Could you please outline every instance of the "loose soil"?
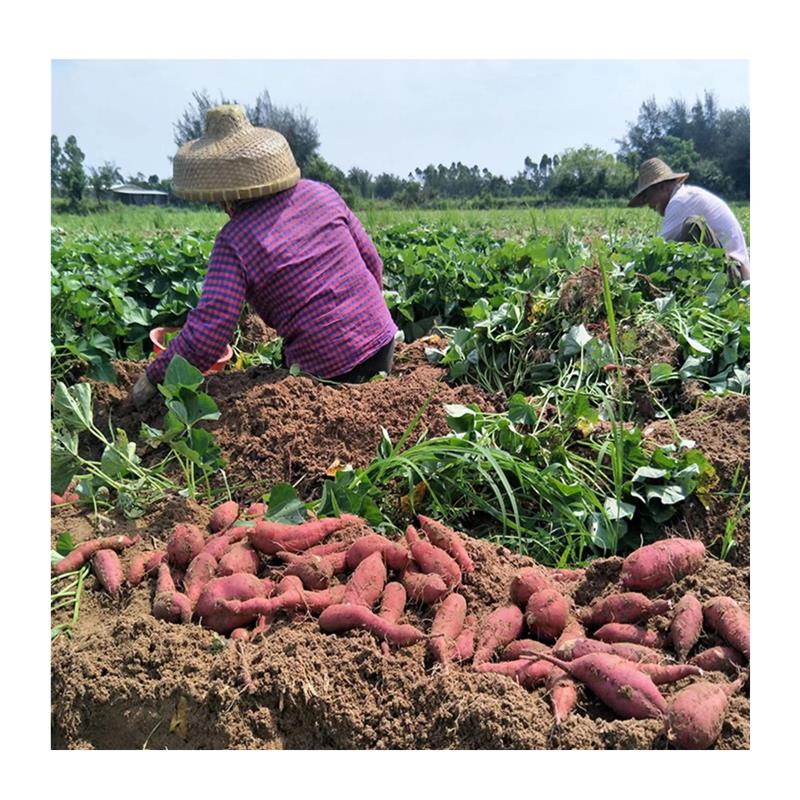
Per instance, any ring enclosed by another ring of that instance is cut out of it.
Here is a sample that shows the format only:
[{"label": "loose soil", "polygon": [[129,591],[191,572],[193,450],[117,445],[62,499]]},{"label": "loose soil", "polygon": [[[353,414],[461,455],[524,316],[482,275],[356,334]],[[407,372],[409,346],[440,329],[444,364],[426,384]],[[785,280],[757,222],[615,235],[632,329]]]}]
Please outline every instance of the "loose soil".
[{"label": "loose soil", "polygon": [[[52,747],[59,749],[218,749],[222,748],[445,749],[663,749],[669,746],[659,721],[618,720],[587,693],[560,731],[554,729],[545,689],[526,691],[508,677],[474,672],[469,666],[433,666],[423,643],[383,656],[376,640],[364,631],[335,636],[321,633],[315,620],[278,618],[266,636],[240,646],[197,625],[172,625],[151,617],[152,585],[145,582],[112,601],[88,578],[74,635],[57,637],[52,646]],[[383,425],[396,440],[431,393],[434,398],[420,424],[436,435],[447,431],[442,402],[475,403],[491,411],[501,403],[470,386],[452,388],[442,383],[442,370],[426,365],[420,351],[400,350],[395,373],[387,380],[340,388],[257,368],[210,378],[209,391],[225,413],[213,431],[228,461],[228,480],[240,486],[238,500],[250,501],[276,481],[297,481],[302,496],[313,496],[334,459],[361,467],[373,457]],[[717,555],[720,537],[733,505],[731,485],[739,463],[741,475],[749,475],[749,408],[746,398],[728,397],[706,400],[674,421],[681,436],[694,439],[716,468],[720,481],[708,510],[693,501],[666,533],[701,537]],[[701,599],[727,593],[749,609],[749,519],[746,514],[735,530],[737,545],[726,563],[710,555],[703,569],[658,595],[676,599],[690,589]],[[470,611],[480,616],[506,602],[512,573],[533,561],[471,537],[466,542],[477,571],[463,589]],[[115,516],[101,522],[104,533],[141,533],[143,541],[123,558],[163,545],[175,521],[190,521],[206,527],[210,510],[191,501],[173,497],[134,521]],[[136,434],[142,421],[159,425],[159,409],[134,412],[123,401],[142,364],[122,364],[119,387],[96,386],[96,397],[111,410],[114,423]],[[582,581],[563,585],[579,606],[619,590],[620,558],[593,561]],[[732,698],[717,749],[749,749],[749,699],[746,692]],[[67,529],[78,542],[98,534],[88,515],[66,506],[53,512],[53,539]],[[673,441],[670,423],[656,420],[644,428],[651,441]],[[430,609],[409,609],[406,620],[429,631]],[[256,689],[251,694],[245,686],[244,660]],[[690,681],[663,688],[667,698]],[[651,625],[663,629],[668,620],[658,618]],[[718,643],[705,637],[697,648]]]}]

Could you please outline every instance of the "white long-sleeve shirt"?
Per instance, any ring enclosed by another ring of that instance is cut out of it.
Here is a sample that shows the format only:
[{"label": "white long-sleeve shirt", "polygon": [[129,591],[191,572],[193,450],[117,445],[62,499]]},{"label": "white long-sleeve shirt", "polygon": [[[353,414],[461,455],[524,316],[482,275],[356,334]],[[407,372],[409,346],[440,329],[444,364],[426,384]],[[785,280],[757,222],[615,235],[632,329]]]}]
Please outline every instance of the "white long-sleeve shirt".
[{"label": "white long-sleeve shirt", "polygon": [[705,189],[693,186],[681,185],[672,196],[666,207],[664,219],[660,234],[666,240],[676,240],[679,236],[686,219],[693,216],[702,216],[718,239],[729,256],[749,267],[749,257],[745,238],[740,224],[726,203],[720,198]]}]

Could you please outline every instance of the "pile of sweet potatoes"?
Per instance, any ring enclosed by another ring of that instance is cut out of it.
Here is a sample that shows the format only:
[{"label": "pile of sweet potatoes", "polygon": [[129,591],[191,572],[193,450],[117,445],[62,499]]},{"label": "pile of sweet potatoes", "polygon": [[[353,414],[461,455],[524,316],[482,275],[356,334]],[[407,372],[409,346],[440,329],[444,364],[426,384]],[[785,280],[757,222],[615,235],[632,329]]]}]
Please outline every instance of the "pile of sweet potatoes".
[{"label": "pile of sweet potatoes", "polygon": [[[557,727],[575,710],[584,687],[621,718],[662,718],[670,742],[683,748],[711,747],[720,733],[729,697],[746,682],[749,657],[749,619],[747,613],[728,597],[699,598],[689,592],[674,604],[656,594],[702,566],[707,555],[701,542],[673,538],[640,548],[623,561],[618,590],[595,600],[588,606],[576,606],[571,590],[585,579],[584,570],[548,570],[535,566],[519,570],[508,587],[508,603],[479,614],[471,612],[462,588],[476,570],[461,534],[421,514],[418,529],[410,524],[400,541],[375,533],[354,537],[354,524],[364,531],[366,522],[349,514],[289,526],[262,518],[267,508],[260,504],[243,511],[233,500],[214,509],[207,532],[189,522],[174,525],[164,549],[136,555],[124,565],[117,553],[137,542],[137,538],[108,537],[83,544],[53,569],[65,573],[91,559],[99,584],[115,596],[125,582],[132,585],[154,578],[152,615],[169,623],[197,623],[241,642],[267,631],[278,615],[317,618],[321,632],[339,634],[358,629],[371,633],[384,653],[424,641],[431,660],[448,670],[454,663],[500,680],[513,680],[526,689],[546,688]],[[694,653],[703,631],[716,637],[719,643]],[[734,682],[698,680],[705,672],[728,673]],[[665,696],[662,687],[691,678],[689,685]],[[404,619],[407,606],[414,606],[413,623]]]}]

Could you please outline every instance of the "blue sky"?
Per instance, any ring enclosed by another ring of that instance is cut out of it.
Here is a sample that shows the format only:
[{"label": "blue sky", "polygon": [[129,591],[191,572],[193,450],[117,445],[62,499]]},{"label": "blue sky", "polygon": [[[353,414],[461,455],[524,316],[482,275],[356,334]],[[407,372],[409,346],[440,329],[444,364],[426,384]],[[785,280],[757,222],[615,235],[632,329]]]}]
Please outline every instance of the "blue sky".
[{"label": "blue sky", "polygon": [[191,100],[191,90],[206,88],[214,97],[221,91],[243,103],[252,102],[260,91],[267,88],[275,105],[302,106],[317,121],[323,157],[345,170],[357,165],[375,174],[385,171],[404,176],[416,167],[461,160],[510,177],[521,169],[526,154],[534,158],[587,144],[613,151],[645,97],[654,96],[662,103],[675,96],[691,102],[706,89],[714,91],[722,108],[749,105],[748,61],[641,61],[480,61],[377,61],[313,60],[291,61],[87,60],[52,62],[52,131],[62,141],[73,133],[86,156],[86,166],[114,160],[126,175],[139,171],[164,177],[172,174],[168,157],[174,153],[172,124]]}]

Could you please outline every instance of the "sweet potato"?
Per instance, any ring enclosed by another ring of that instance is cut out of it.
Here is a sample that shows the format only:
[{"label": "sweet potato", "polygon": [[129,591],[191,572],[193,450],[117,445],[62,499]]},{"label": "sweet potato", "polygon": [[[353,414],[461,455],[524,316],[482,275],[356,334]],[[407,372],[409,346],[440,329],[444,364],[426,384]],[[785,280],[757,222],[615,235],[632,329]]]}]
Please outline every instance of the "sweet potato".
[{"label": "sweet potato", "polygon": [[201,552],[205,543],[204,535],[197,526],[189,523],[178,523],[174,528],[167,545],[168,560],[172,565],[185,569],[195,556]]},{"label": "sweet potato", "polygon": [[126,580],[129,585],[134,586],[139,584],[144,579],[145,573],[145,563],[146,557],[143,555],[138,555],[133,558],[128,565],[126,572]]},{"label": "sweet potato", "polygon": [[527,654],[541,652],[550,652],[551,648],[547,645],[541,642],[530,639],[519,639],[512,642],[504,648],[500,656],[500,661],[512,661],[517,660]]},{"label": "sweet potato", "polygon": [[570,641],[580,638],[586,638],[585,628],[578,619],[574,617],[570,617],[564,629],[553,647],[553,652],[563,647]]},{"label": "sweet potato", "polygon": [[449,656],[450,660],[454,661],[459,663],[472,660],[474,653],[475,631],[477,623],[477,618],[473,615],[467,615],[464,624],[464,628],[457,638],[450,651]]},{"label": "sweet potato", "polygon": [[266,514],[268,507],[264,502],[254,502],[249,505],[242,516],[249,518],[262,517]]},{"label": "sweet potato", "polygon": [[164,621],[176,623],[187,623],[191,620],[192,612],[192,603],[186,595],[176,591],[168,564],[164,560],[159,566],[158,578],[152,611],[154,617]]},{"label": "sweet potato", "polygon": [[467,606],[465,598],[458,594],[453,593],[442,600],[437,610],[432,623],[429,640],[430,649],[435,659],[444,665],[449,662],[452,648],[463,629]]},{"label": "sweet potato", "polygon": [[411,602],[431,605],[435,603],[448,593],[448,589],[442,577],[436,573],[426,574],[421,574],[415,564],[410,563],[401,575],[401,581],[408,594],[408,598]]},{"label": "sweet potato", "polygon": [[298,576],[306,589],[319,590],[327,588],[333,579],[334,569],[332,564],[326,556],[286,553],[282,551],[276,555],[288,564],[284,574]]},{"label": "sweet potato", "polygon": [[122,565],[118,555],[113,549],[101,549],[92,557],[92,565],[94,573],[100,585],[113,597],[118,596],[124,578]]},{"label": "sweet potato", "polygon": [[689,662],[705,671],[719,671],[736,676],[747,663],[743,655],[739,651],[727,646],[716,646],[702,651],[693,657]]},{"label": "sweet potato", "polygon": [[749,615],[732,598],[724,596],[717,596],[708,600],[703,606],[703,613],[705,624],[722,638],[726,643],[740,652],[749,660],[750,652],[750,626]]},{"label": "sweet potato", "polygon": [[240,616],[230,612],[224,605],[225,601],[236,600],[240,601],[255,598],[265,598],[267,590],[263,582],[253,575],[245,573],[238,574],[212,579],[202,590],[195,607],[195,613],[204,626],[221,633],[227,633],[238,627],[244,627],[252,621],[252,616]]},{"label": "sweet potato", "polygon": [[376,552],[380,552],[388,568],[397,571],[402,571],[407,565],[409,558],[409,553],[407,549],[402,543],[394,542],[379,534],[371,534],[359,538],[353,542],[347,550],[346,561],[346,569],[353,570],[366,558]]},{"label": "sweet potato", "polygon": [[484,662],[476,666],[478,672],[499,674],[517,681],[524,688],[529,689],[544,681],[553,668],[551,664],[543,661],[535,661],[525,658],[512,661],[490,662]]},{"label": "sweet potato", "polygon": [[554,718],[555,726],[560,727],[564,721],[572,712],[577,704],[578,696],[578,687],[574,679],[566,671],[552,664],[551,669],[546,678],[545,685],[549,695]]},{"label": "sweet potato", "polygon": [[245,541],[235,543],[219,560],[218,565],[218,575],[223,576],[230,575],[242,572],[256,575],[260,565],[260,555]]},{"label": "sweet potato", "polygon": [[[405,587],[399,582],[394,581],[386,584],[381,601],[379,616],[388,622],[395,623],[399,623],[404,611],[407,597]],[[390,651],[388,642],[384,641],[380,646],[384,655],[388,655]]]},{"label": "sweet potato", "polygon": [[652,617],[667,613],[671,607],[671,603],[666,600],[660,600],[652,601],[643,594],[635,592],[614,594],[594,602],[589,613],[589,622],[594,627],[599,627],[605,624],[614,622],[621,623],[634,623],[646,620]]},{"label": "sweet potato", "polygon": [[167,559],[167,554],[166,550],[156,550],[146,557],[144,564],[145,575],[148,575],[153,572],[157,572],[161,563]]},{"label": "sweet potato", "polygon": [[186,571],[183,582],[184,592],[189,599],[193,607],[196,603],[204,587],[216,576],[218,564],[216,560],[210,554],[201,551],[189,564]]},{"label": "sweet potato", "polygon": [[237,502],[232,500],[223,503],[215,508],[209,520],[209,527],[212,533],[217,533],[230,527],[238,519],[240,512],[240,508]]},{"label": "sweet potato", "polygon": [[338,604],[330,606],[323,611],[319,618],[320,629],[327,633],[338,633],[357,628],[365,629],[394,646],[401,647],[408,646],[424,640],[425,636],[421,631],[411,625],[391,623],[375,614],[367,606],[348,604]]},{"label": "sweet potato", "polygon": [[352,574],[346,586],[344,603],[362,605],[371,608],[377,601],[383,592],[387,577],[387,572],[381,551],[377,551],[360,562]]},{"label": "sweet potato", "polygon": [[582,568],[564,569],[554,569],[550,574],[551,580],[560,583],[573,583],[585,579],[586,570]]},{"label": "sweet potato", "polygon": [[604,653],[593,653],[567,662],[544,653],[532,657],[548,661],[588,687],[598,698],[621,718],[628,719],[662,718],[667,713],[667,703],[652,680],[632,663],[612,654]]},{"label": "sweet potato", "polygon": [[680,749],[705,749],[711,747],[716,741],[722,729],[729,699],[746,681],[747,675],[743,674],[735,682],[725,685],[704,681],[696,682],[678,692],[670,703],[667,721],[668,738]]},{"label": "sweet potato", "polygon": [[327,535],[354,523],[365,524],[360,518],[349,514],[344,514],[339,517],[326,518],[294,525],[279,523],[267,520],[257,520],[249,535],[250,541],[256,549],[265,554],[274,555],[279,551],[302,552],[315,545],[319,544]]},{"label": "sweet potato", "polygon": [[447,553],[429,542],[421,540],[415,528],[409,524],[406,530],[406,538],[413,558],[423,573],[434,573],[440,575],[448,589],[453,589],[459,586],[461,582],[461,572],[458,563]]},{"label": "sweet potato", "polygon": [[623,623],[607,623],[594,632],[593,636],[598,640],[608,643],[632,643],[658,649],[663,647],[663,637],[657,632],[636,625]]},{"label": "sweet potato", "polygon": [[350,545],[345,541],[333,541],[311,547],[304,551],[303,555],[317,555],[322,556],[342,553],[342,551],[346,551]]},{"label": "sweet potato", "polygon": [[670,626],[670,638],[674,649],[680,659],[685,659],[688,654],[698,641],[702,632],[703,618],[702,604],[693,593],[686,593],[676,606]]},{"label": "sweet potato", "polygon": [[539,591],[530,596],[525,611],[525,620],[529,630],[538,639],[543,639],[549,641],[555,641],[566,626],[569,617],[570,607],[569,602],[566,597],[553,588]]},{"label": "sweet potato", "polygon": [[302,594],[302,606],[306,611],[314,616],[318,616],[322,611],[332,605],[344,603],[346,587],[345,585],[336,585],[324,590],[314,591],[304,591]]},{"label": "sweet potato", "polygon": [[701,541],[682,539],[668,539],[641,547],[627,556],[623,562],[621,577],[622,584],[626,589],[639,590],[652,590],[662,588],[701,568],[705,557],[705,546]]},{"label": "sweet potato", "polygon": [[203,547],[203,551],[214,557],[218,562],[233,545],[242,541],[253,530],[253,526],[237,526],[226,530],[207,539]]},{"label": "sweet potato", "polygon": [[531,595],[541,591],[554,588],[549,579],[542,570],[537,567],[529,567],[521,570],[516,574],[512,580],[510,590],[511,601],[523,608],[525,608]]},{"label": "sweet potato", "polygon": [[141,537],[137,534],[132,537],[117,535],[93,539],[80,544],[66,556],[52,567],[53,574],[60,575],[78,570],[99,551],[109,549],[119,552],[126,548],[137,544]]},{"label": "sweet potato", "polygon": [[504,647],[517,638],[522,630],[524,622],[523,615],[520,609],[513,604],[496,609],[488,615],[480,622],[477,634],[477,644],[473,662],[475,666],[490,660],[497,649]]},{"label": "sweet potato", "polygon": [[578,638],[569,641],[560,647],[553,649],[554,655],[565,660],[570,661],[591,654],[609,654],[635,662],[662,663],[666,658],[664,654],[654,649],[631,643],[617,643],[611,644],[592,639]]},{"label": "sweet potato", "polygon": [[475,571],[474,565],[460,537],[459,533],[437,521],[422,515],[418,515],[418,520],[423,530],[432,544],[442,549],[454,558],[462,571],[469,574]]},{"label": "sweet potato", "polygon": [[56,493],[51,493],[51,505],[63,505],[77,502],[81,499],[78,494],[67,490],[62,496]]},{"label": "sweet potato", "polygon": [[666,684],[676,682],[688,677],[700,676],[704,673],[699,667],[687,664],[671,664],[637,663],[637,668],[649,676],[656,685]]},{"label": "sweet potato", "polygon": [[233,641],[242,641],[246,642],[250,637],[250,631],[246,628],[235,628],[231,633],[229,638]]}]

